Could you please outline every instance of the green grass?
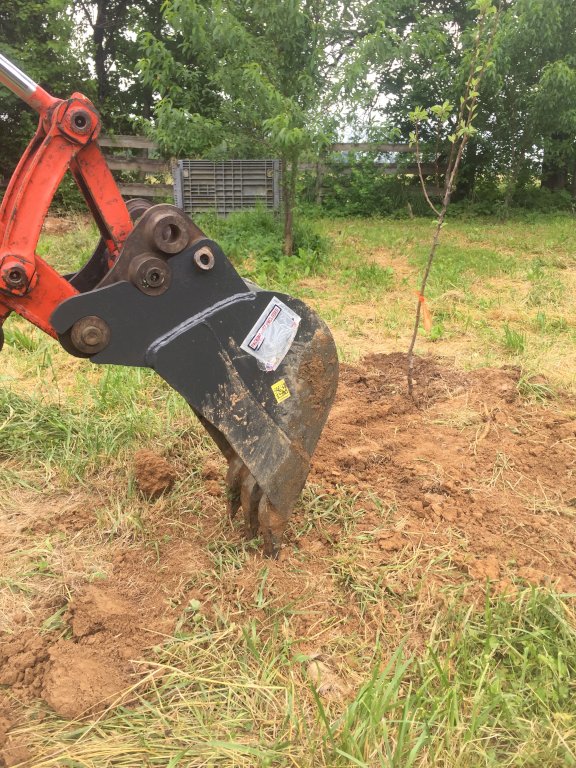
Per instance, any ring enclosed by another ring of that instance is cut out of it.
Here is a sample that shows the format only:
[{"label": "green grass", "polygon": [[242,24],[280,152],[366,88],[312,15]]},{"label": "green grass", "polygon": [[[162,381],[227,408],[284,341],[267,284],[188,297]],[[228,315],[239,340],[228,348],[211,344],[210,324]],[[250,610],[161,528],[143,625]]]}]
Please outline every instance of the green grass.
[{"label": "green grass", "polygon": [[[245,542],[223,517],[220,529],[208,515],[201,465],[214,451],[183,401],[151,372],[118,367],[102,368],[68,357],[57,344],[14,317],[7,322],[0,395],[0,484],[6,509],[41,507],[50,495],[86,494],[95,525],[81,531],[14,532],[16,546],[2,564],[2,598],[32,614],[35,602],[48,595],[70,600],[78,586],[109,577],[117,554],[135,547],[146,568],[163,567],[163,549],[190,537],[203,542],[204,560],[183,570],[180,596],[166,593],[166,602],[180,607],[175,632],[148,651],[130,692],[101,716],[70,723],[37,704],[26,711],[32,720],[16,730],[34,752],[34,768],[230,767],[355,768],[559,768],[576,764],[576,626],[573,597],[511,584],[510,594],[473,599],[447,578],[458,569],[449,548],[427,551],[415,548],[382,553],[371,547],[379,531],[400,531],[401,513],[395,502],[342,485],[330,490],[309,484],[290,532],[295,545],[290,562],[279,566],[261,561],[258,542]],[[556,216],[506,222],[457,219],[445,228],[431,283],[432,333],[421,333],[418,350],[454,357],[461,367],[511,364],[521,366],[520,395],[543,404],[575,385],[576,337],[572,306],[576,243],[572,217]],[[320,220],[304,228],[296,258],[280,256],[278,223],[259,214],[226,221],[207,219],[201,225],[227,249],[243,273],[276,290],[288,289],[312,303],[334,327],[341,356],[352,361],[373,348],[404,352],[409,337],[419,280],[432,231],[430,220]],[[131,454],[143,444],[167,455],[181,473],[171,496],[143,505],[130,481]],[[79,231],[42,238],[41,252],[61,270],[76,269],[92,251],[95,230],[81,225]],[[66,633],[67,601],[43,616],[39,630]],[[468,410],[449,415],[454,429],[477,428],[484,415]],[[495,492],[502,483],[509,458],[500,452],[488,487]],[[327,694],[310,671],[321,662],[334,687]],[[306,541],[318,544],[311,577]],[[323,579],[329,599],[317,605],[317,587]],[[428,595],[428,579],[437,579],[437,602]],[[371,515],[370,533],[361,525]]]},{"label": "green grass", "polygon": [[79,404],[69,393],[55,401],[49,397],[21,394],[9,388],[0,389],[0,460],[30,460],[60,470],[77,479],[82,479],[87,471],[94,471],[119,453],[125,452],[156,434],[161,435],[172,428],[171,412],[189,414],[184,403],[148,371],[113,368],[105,369],[95,382],[88,382],[82,375],[78,375]]},{"label": "green grass", "polygon": [[525,351],[526,343],[526,335],[512,328],[505,322],[504,327],[503,347],[506,351],[512,354],[520,355]]},{"label": "green grass", "polygon": [[[576,391],[576,334],[571,333],[571,299],[576,289],[576,238],[572,217],[566,215],[540,216],[503,222],[489,219],[450,219],[443,229],[437,254],[429,280],[428,299],[434,322],[430,334],[421,330],[417,348],[422,352],[431,351],[461,360],[464,366],[507,364],[511,354],[528,375],[538,373],[550,378],[551,385]],[[433,231],[433,221],[418,218],[411,220],[321,220],[316,224],[321,234],[331,237],[330,270],[324,269],[321,290],[317,294],[307,282],[306,297],[327,314],[345,360],[358,360],[367,346],[379,343],[383,348],[407,350],[416,298]],[[350,306],[350,300],[374,308],[371,313]],[[566,334],[562,339],[562,356],[555,345],[560,334]],[[509,328],[522,338],[512,338],[505,330]]]},{"label": "green grass", "polygon": [[[447,242],[441,242],[431,274],[429,285],[430,295],[435,296],[451,290],[464,291],[469,291],[474,280],[478,278],[486,279],[500,275],[513,276],[519,267],[515,258],[503,254],[496,249],[482,248],[475,246],[463,248],[461,244],[452,244],[448,236],[452,233],[448,233]],[[415,262],[421,271],[426,262],[429,250],[428,245],[421,245],[415,251]]]},{"label": "green grass", "polygon": [[88,261],[98,243],[99,237],[98,229],[94,223],[81,216],[73,216],[68,220],[68,226],[64,232],[52,233],[43,233],[38,246],[37,253],[50,263],[57,271],[63,273],[76,271]]},{"label": "green grass", "polygon": [[204,618],[201,603],[192,605],[187,631],[158,649],[155,660],[141,664],[146,675],[131,689],[130,704],[119,706],[95,722],[60,724],[50,714],[25,734],[42,751],[34,767],[131,768],[136,765],[165,766],[301,766],[305,768],[444,766],[499,768],[517,766],[562,767],[576,764],[576,635],[573,615],[566,598],[533,590],[520,590],[515,597],[487,598],[483,608],[466,608],[457,600],[432,624],[426,648],[417,656],[400,647],[390,657],[375,646],[361,682],[355,681],[349,702],[329,701],[318,692],[309,675],[310,658],[298,652],[277,623],[267,628],[265,635],[257,624],[214,626]]}]

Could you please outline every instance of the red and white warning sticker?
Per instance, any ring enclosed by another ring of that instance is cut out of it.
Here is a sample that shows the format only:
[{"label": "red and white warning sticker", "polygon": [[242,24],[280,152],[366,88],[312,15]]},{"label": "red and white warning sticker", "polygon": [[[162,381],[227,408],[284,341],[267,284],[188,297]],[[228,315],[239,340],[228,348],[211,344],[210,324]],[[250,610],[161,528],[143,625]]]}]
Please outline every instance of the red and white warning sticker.
[{"label": "red and white warning sticker", "polygon": [[299,315],[292,310],[278,298],[274,297],[267,306],[240,346],[245,351],[254,356],[265,371],[273,371],[277,369],[289,350],[296,335],[301,319]]}]

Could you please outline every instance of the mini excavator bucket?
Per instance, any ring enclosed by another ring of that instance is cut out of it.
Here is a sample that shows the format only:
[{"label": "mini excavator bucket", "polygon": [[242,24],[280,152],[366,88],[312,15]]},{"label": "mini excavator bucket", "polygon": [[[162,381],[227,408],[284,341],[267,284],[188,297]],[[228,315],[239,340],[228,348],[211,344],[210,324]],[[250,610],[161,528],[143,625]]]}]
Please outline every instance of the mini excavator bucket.
[{"label": "mini excavator bucket", "polygon": [[[41,114],[40,125],[8,187],[0,211],[0,324],[13,310],[59,339],[65,350],[95,363],[151,367],[187,400],[228,461],[229,512],[232,516],[242,507],[249,534],[262,533],[266,554],[277,557],[285,524],[306,481],[312,456],[335,395],[338,373],[337,353],[328,327],[308,306],[291,296],[261,290],[243,280],[221,250],[178,208],[135,200],[124,203],[95,141],[101,124],[92,104],[79,93],[64,101],[53,98],[0,55],[0,80]],[[55,190],[68,167],[74,175],[103,236],[90,261],[74,275],[60,276],[35,253],[39,232]]]}]

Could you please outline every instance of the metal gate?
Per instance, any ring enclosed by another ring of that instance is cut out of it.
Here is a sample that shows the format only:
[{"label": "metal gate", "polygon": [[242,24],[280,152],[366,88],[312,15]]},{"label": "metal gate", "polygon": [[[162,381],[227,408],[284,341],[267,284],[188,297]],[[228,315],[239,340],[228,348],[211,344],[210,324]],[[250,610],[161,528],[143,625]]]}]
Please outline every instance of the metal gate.
[{"label": "metal gate", "polygon": [[178,161],[174,169],[174,188],[175,204],[188,213],[195,213],[205,211],[215,211],[220,215],[225,216],[234,211],[255,207],[261,205],[270,210],[278,211],[281,203],[281,172],[279,160],[247,160],[211,161],[183,159]]}]

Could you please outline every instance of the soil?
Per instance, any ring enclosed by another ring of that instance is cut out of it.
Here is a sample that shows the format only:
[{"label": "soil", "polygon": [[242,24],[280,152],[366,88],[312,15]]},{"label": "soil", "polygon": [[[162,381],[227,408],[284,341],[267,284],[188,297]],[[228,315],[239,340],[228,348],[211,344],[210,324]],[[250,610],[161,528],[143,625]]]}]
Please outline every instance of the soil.
[{"label": "soil", "polygon": [[417,361],[415,372],[416,392],[415,402],[406,396],[405,355],[371,355],[363,360],[363,369],[343,366],[338,397],[315,457],[311,480],[332,486],[335,492],[342,483],[374,494],[398,510],[402,519],[395,534],[384,532],[384,549],[391,549],[390,539],[401,548],[449,547],[456,537],[466,545],[451,557],[454,565],[476,580],[492,579],[505,588],[514,576],[535,583],[555,584],[564,591],[576,589],[576,540],[576,412],[574,403],[559,400],[544,406],[524,401],[518,393],[519,368],[481,369],[466,374],[432,358]]},{"label": "soil", "polygon": [[142,449],[135,454],[134,459],[134,464],[135,480],[138,487],[142,494],[152,499],[157,498],[165,492],[171,489],[176,479],[177,474],[169,462],[154,452],[147,449]]},{"label": "soil", "polygon": [[[154,504],[149,499],[169,490],[178,472],[169,462],[147,450],[135,455],[136,480],[145,497],[160,547],[155,551],[137,541],[110,554],[104,578],[77,580],[70,584],[71,599],[37,601],[30,616],[16,615],[0,646],[0,766],[27,760],[25,746],[9,733],[16,719],[12,707],[41,699],[65,719],[91,716],[117,701],[130,702],[130,689],[148,669],[145,660],[182,619],[190,600],[197,600],[207,621],[217,614],[242,623],[249,615],[264,623],[270,614],[269,605],[299,607],[290,613],[290,632],[310,659],[309,678],[322,681],[324,695],[343,696],[347,689],[337,671],[343,659],[342,638],[361,633],[368,647],[378,631],[394,646],[402,636],[413,650],[426,642],[426,624],[444,602],[446,587],[462,587],[461,599],[478,600],[487,590],[509,592],[530,584],[545,584],[562,591],[576,591],[576,403],[560,396],[549,402],[532,402],[519,395],[520,370],[512,368],[459,371],[447,360],[428,358],[415,361],[415,400],[406,395],[406,357],[399,354],[379,354],[366,357],[359,366],[342,365],[337,398],[316,453],[306,494],[319,502],[318,515],[308,521],[297,509],[280,562],[265,561],[258,552],[245,554],[240,527],[232,527],[225,518],[224,462],[216,453],[208,457],[202,471],[207,495],[202,516],[192,521],[182,511],[153,517]],[[381,579],[386,597],[363,604],[350,589],[346,568],[353,568],[357,581],[363,573],[369,586]],[[31,534],[54,529],[63,516],[57,505],[32,522],[25,508],[20,513]],[[74,524],[65,528],[70,536],[86,533],[95,523],[91,513],[85,514],[79,497],[72,506]],[[229,553],[244,553],[233,579],[219,577],[214,564]],[[60,607],[63,612],[58,629],[42,630],[43,622]],[[358,649],[352,649],[346,661],[349,668]],[[14,528],[16,512],[12,508],[9,523]],[[269,607],[265,613],[259,593]]]}]

